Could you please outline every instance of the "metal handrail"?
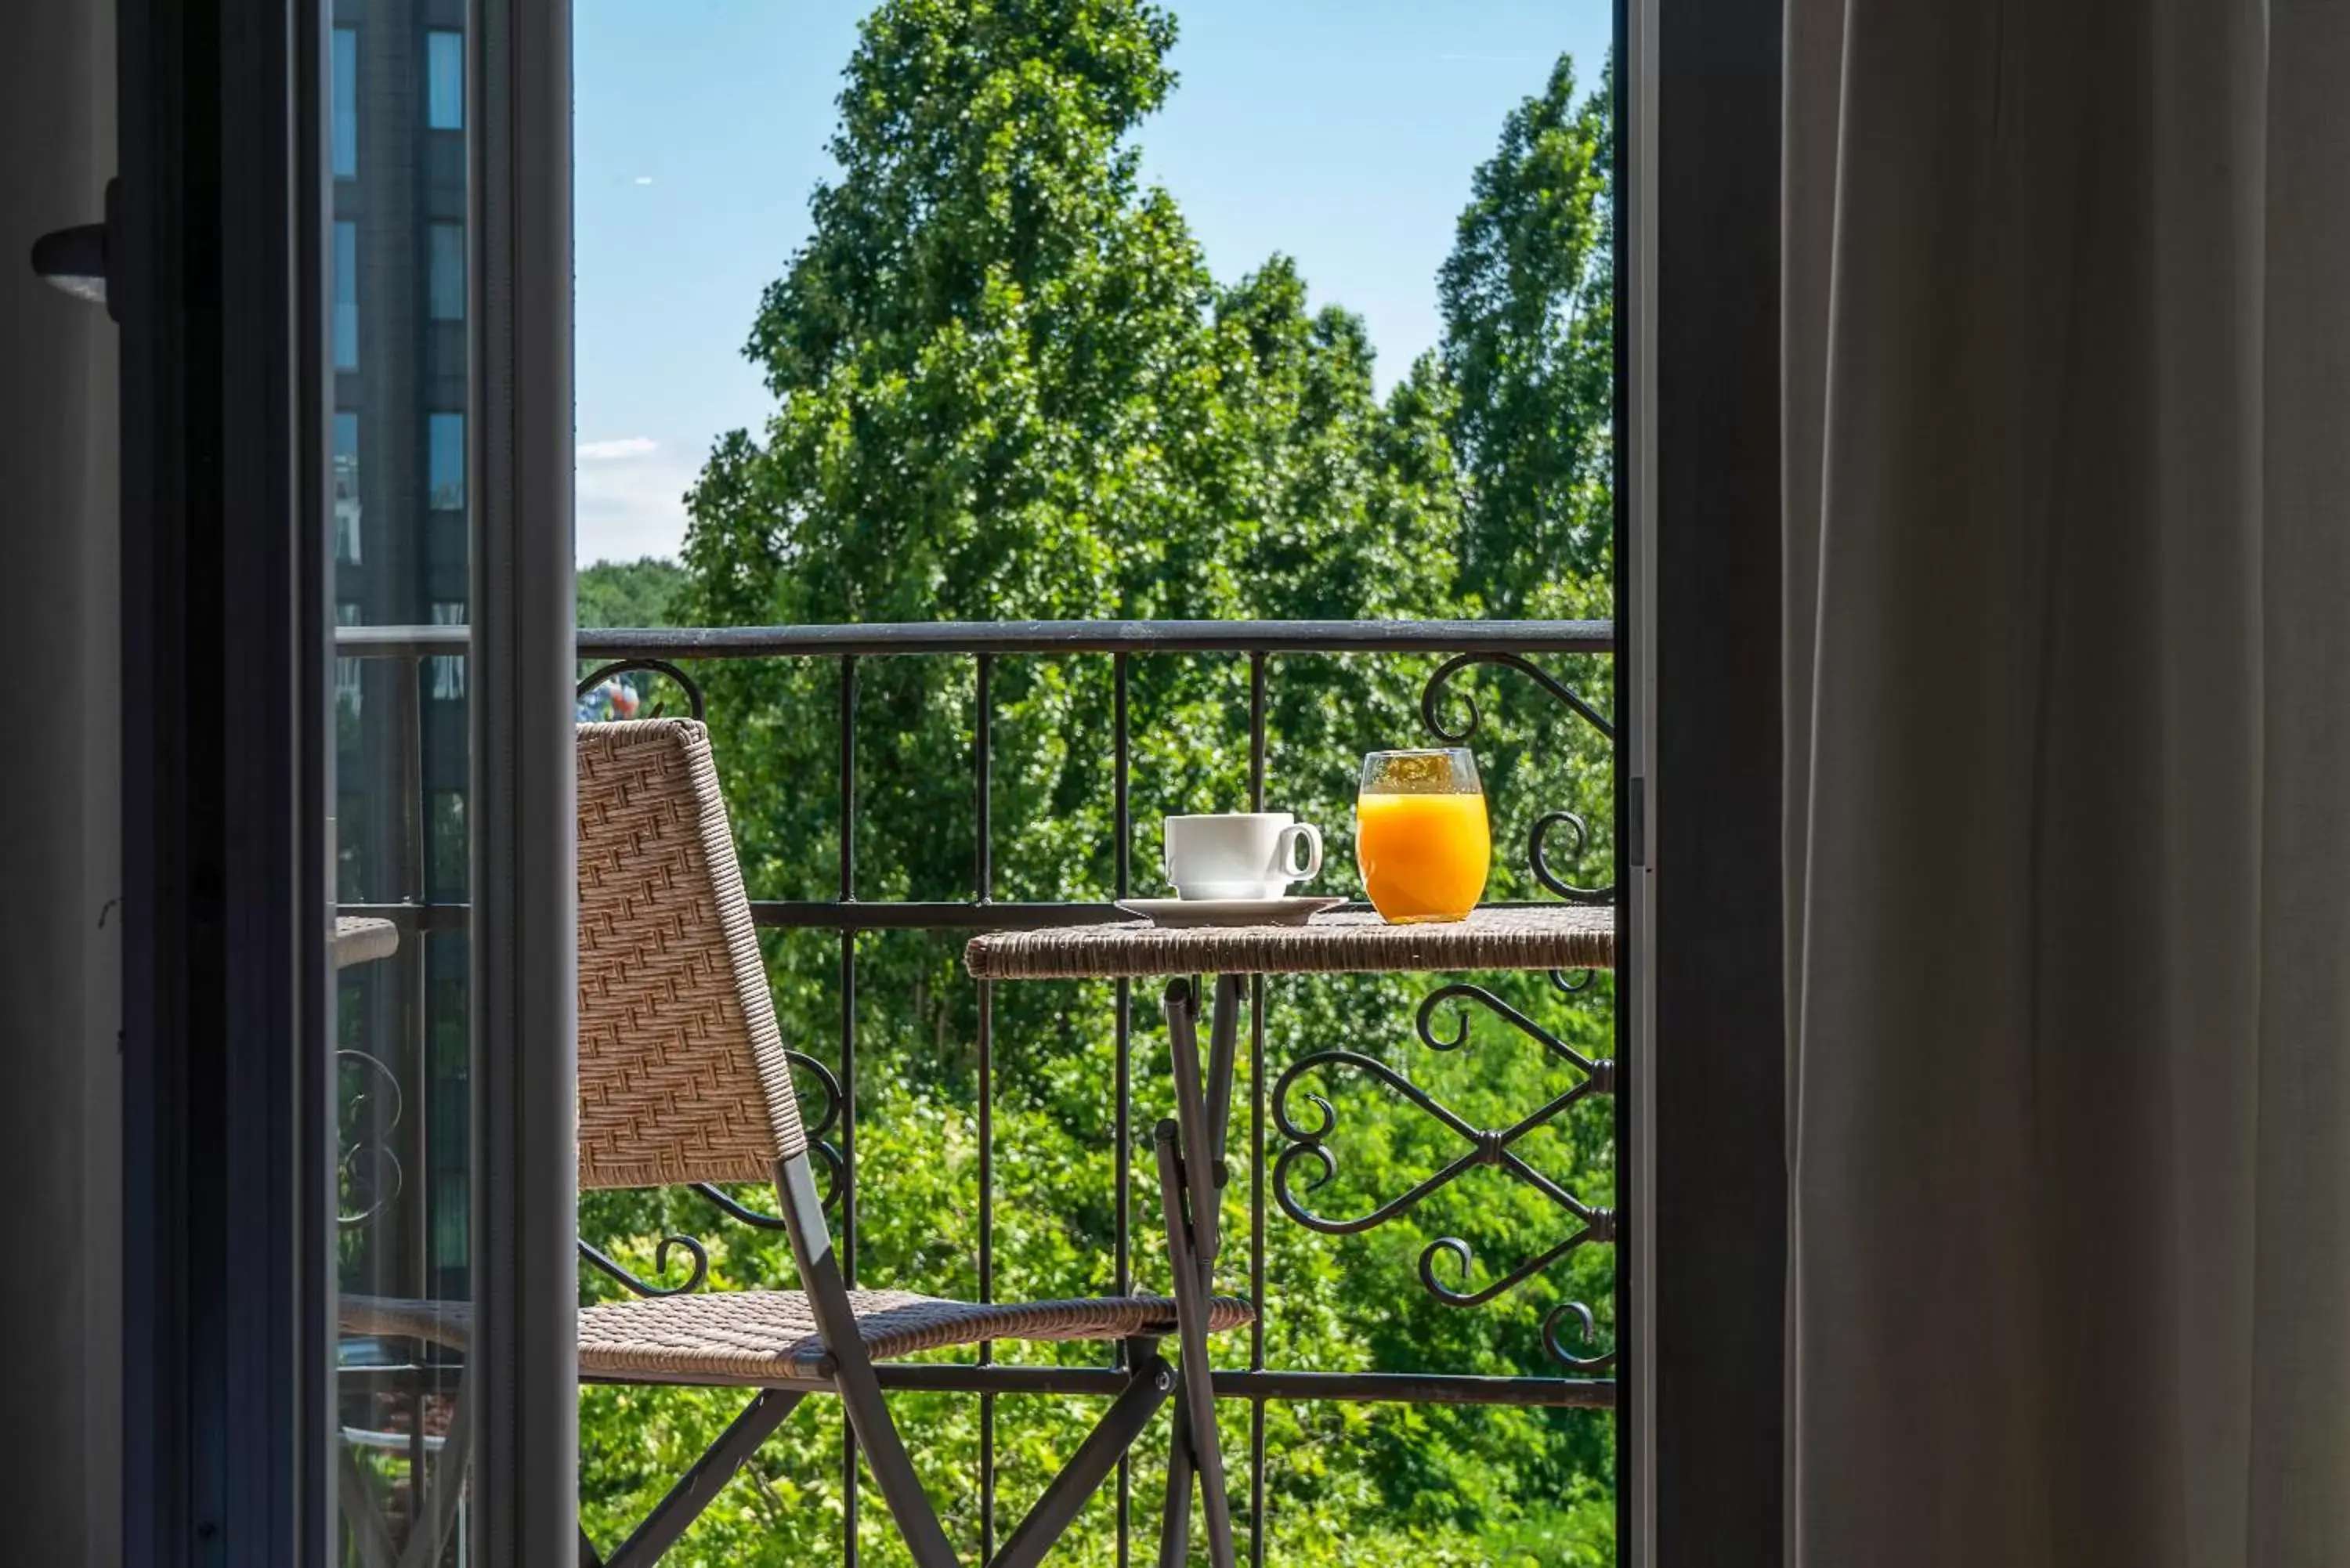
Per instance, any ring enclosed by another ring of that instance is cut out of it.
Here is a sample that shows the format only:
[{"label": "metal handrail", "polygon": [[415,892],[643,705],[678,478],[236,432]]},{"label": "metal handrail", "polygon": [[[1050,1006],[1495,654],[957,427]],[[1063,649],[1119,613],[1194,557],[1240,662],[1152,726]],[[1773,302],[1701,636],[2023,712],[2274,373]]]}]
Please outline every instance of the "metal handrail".
[{"label": "metal handrail", "polygon": [[[1156,652],[1460,653],[1613,653],[1616,646],[1614,623],[1607,620],[1404,620],[1366,621],[1201,620],[1016,620],[997,622],[923,622],[719,628],[582,628],[577,636],[581,659],[681,658],[712,659],[785,657]],[[338,628],[336,651],[347,657],[411,657],[463,653],[471,633],[463,624]]]}]

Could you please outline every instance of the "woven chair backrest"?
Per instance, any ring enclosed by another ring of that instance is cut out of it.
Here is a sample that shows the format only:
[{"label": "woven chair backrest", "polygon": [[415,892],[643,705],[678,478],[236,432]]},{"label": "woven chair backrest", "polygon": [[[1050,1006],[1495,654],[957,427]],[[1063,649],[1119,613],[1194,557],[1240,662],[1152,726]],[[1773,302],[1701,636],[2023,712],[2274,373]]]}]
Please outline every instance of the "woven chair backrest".
[{"label": "woven chair backrest", "polygon": [[705,729],[690,719],[660,719],[577,727],[578,1024],[578,1154],[582,1189],[772,1180],[775,1159],[807,1148]]}]

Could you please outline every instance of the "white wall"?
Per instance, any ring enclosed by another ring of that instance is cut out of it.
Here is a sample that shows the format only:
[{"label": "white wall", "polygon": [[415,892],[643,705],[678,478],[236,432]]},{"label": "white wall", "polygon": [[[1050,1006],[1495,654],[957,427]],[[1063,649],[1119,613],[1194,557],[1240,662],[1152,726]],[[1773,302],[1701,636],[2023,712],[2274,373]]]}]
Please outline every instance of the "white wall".
[{"label": "white wall", "polygon": [[119,885],[116,328],[102,310],[52,290],[31,274],[26,253],[39,232],[98,220],[115,159],[112,0],[7,0],[9,46],[0,55],[0,710],[11,732],[0,744],[0,1371],[10,1430],[0,1441],[0,1506],[13,1562],[109,1564],[120,1559],[119,916],[109,909]]}]

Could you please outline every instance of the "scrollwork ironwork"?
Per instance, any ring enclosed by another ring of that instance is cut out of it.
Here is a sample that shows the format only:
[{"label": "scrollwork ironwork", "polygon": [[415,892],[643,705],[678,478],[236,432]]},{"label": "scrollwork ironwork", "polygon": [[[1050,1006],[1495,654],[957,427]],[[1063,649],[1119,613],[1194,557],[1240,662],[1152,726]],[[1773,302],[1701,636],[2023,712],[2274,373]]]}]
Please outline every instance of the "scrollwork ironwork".
[{"label": "scrollwork ironwork", "polygon": [[1448,659],[1432,673],[1423,690],[1421,706],[1423,721],[1430,732],[1451,745],[1463,744],[1474,734],[1483,716],[1473,698],[1465,695],[1460,700],[1467,714],[1458,727],[1449,726],[1440,715],[1440,703],[1445,686],[1462,670],[1478,665],[1500,666],[1524,673],[1548,693],[1584,719],[1611,742],[1617,738],[1613,722],[1571,689],[1522,655],[1497,650],[1459,654]]},{"label": "scrollwork ironwork", "polygon": [[[1421,1283],[1431,1295],[1450,1305],[1473,1308],[1521,1286],[1583,1246],[1615,1241],[1613,1211],[1580,1200],[1523,1158],[1514,1146],[1588,1096],[1614,1092],[1614,1063],[1586,1057],[1500,996],[1482,986],[1457,981],[1440,986],[1419,1002],[1413,1023],[1418,1039],[1431,1050],[1455,1053],[1471,1043],[1472,1006],[1492,1013],[1576,1075],[1575,1083],[1504,1128],[1482,1128],[1390,1065],[1361,1051],[1334,1049],[1313,1053],[1292,1063],[1274,1082],[1271,1098],[1272,1119],[1286,1144],[1275,1158],[1270,1182],[1276,1203],[1294,1221],[1324,1234],[1357,1234],[1399,1218],[1480,1166],[1500,1170],[1543,1196],[1576,1222],[1571,1235],[1482,1285],[1472,1285],[1477,1259],[1469,1241],[1454,1235],[1439,1238],[1423,1250],[1417,1266]],[[1461,1138],[1467,1149],[1406,1189],[1357,1215],[1318,1213],[1305,1200],[1339,1173],[1339,1159],[1332,1142],[1341,1118],[1331,1099],[1299,1085],[1310,1075],[1327,1075],[1350,1072],[1388,1090]],[[1574,1355],[1560,1336],[1565,1313],[1586,1324],[1585,1343],[1596,1334],[1589,1308],[1571,1303],[1553,1312],[1543,1327],[1545,1347],[1566,1366],[1585,1371],[1612,1364],[1613,1349],[1597,1357]],[[1559,978],[1561,989],[1581,989]]]},{"label": "scrollwork ironwork", "polygon": [[791,1065],[812,1075],[817,1081],[819,1114],[810,1118],[805,1096],[800,1103],[801,1116],[812,1158],[825,1173],[820,1206],[828,1210],[834,1209],[844,1184],[846,1168],[838,1147],[827,1137],[841,1121],[846,1100],[838,1079],[830,1067],[812,1055],[788,1049],[785,1054]]},{"label": "scrollwork ironwork", "polygon": [[[396,1152],[380,1140],[398,1127],[404,1116],[404,1102],[397,1075],[380,1059],[364,1051],[346,1047],[336,1052],[338,1065],[357,1065],[380,1078],[390,1106],[371,1139],[348,1130],[338,1163],[338,1188],[345,1196],[362,1188],[361,1168],[370,1173],[364,1182],[370,1200],[355,1211],[338,1208],[338,1225],[347,1229],[369,1223],[399,1197],[405,1172]],[[343,1102],[340,1119],[347,1130],[363,1125],[373,1116],[374,1096],[364,1088],[353,1092]]]},{"label": "scrollwork ironwork", "polygon": [[1546,1314],[1541,1330],[1544,1345],[1554,1357],[1570,1368],[1580,1373],[1596,1373],[1614,1368],[1618,1355],[1613,1344],[1596,1355],[1580,1356],[1568,1349],[1559,1332],[1566,1320],[1572,1318],[1581,1325],[1580,1340],[1588,1345],[1597,1341],[1598,1330],[1592,1309],[1585,1303],[1571,1301],[1558,1303]]},{"label": "scrollwork ironwork", "polygon": [[584,1239],[577,1240],[578,1253],[599,1271],[637,1295],[650,1298],[664,1298],[691,1293],[706,1282],[709,1265],[708,1252],[701,1241],[691,1236],[674,1234],[661,1237],[654,1251],[654,1273],[665,1276],[672,1249],[683,1251],[691,1261],[688,1278],[681,1284],[671,1286],[659,1285],[644,1280]]},{"label": "scrollwork ironwork", "polygon": [[[599,666],[577,682],[575,696],[583,698],[614,676],[631,673],[649,673],[661,676],[680,687],[687,696],[691,716],[698,722],[706,718],[704,696],[698,683],[681,668],[669,660],[648,657],[617,660]],[[657,704],[651,716],[660,717],[660,710]]]},{"label": "scrollwork ironwork", "polygon": [[[1473,1249],[1459,1237],[1440,1237],[1423,1251],[1418,1268],[1423,1284],[1430,1293],[1453,1306],[1474,1307],[1491,1301],[1540,1273],[1573,1251],[1587,1244],[1613,1240],[1612,1219],[1605,1210],[1582,1210],[1578,1204],[1571,1211],[1580,1210],[1587,1221],[1583,1229],[1481,1288],[1465,1289],[1475,1266]],[[1462,1289],[1447,1285],[1436,1277],[1435,1260],[1440,1255],[1452,1257],[1459,1269]]]},{"label": "scrollwork ironwork", "polygon": [[819,1086],[822,1113],[811,1124],[802,1106],[802,1118],[806,1135],[813,1146],[821,1141],[837,1125],[844,1107],[844,1097],[838,1079],[830,1067],[814,1056],[794,1050],[785,1051],[786,1061],[795,1068],[805,1070],[816,1078]]},{"label": "scrollwork ironwork", "polygon": [[[345,1151],[338,1162],[338,1188],[347,1194],[365,1189],[370,1199],[358,1210],[339,1210],[337,1224],[345,1230],[363,1225],[377,1218],[397,1197],[404,1182],[404,1169],[395,1151],[372,1144],[354,1147]],[[370,1175],[361,1177],[362,1159]]]},{"label": "scrollwork ironwork", "polygon": [[1553,869],[1546,853],[1548,837],[1552,831],[1564,826],[1571,834],[1570,857],[1578,858],[1586,852],[1590,836],[1587,826],[1579,815],[1566,810],[1552,810],[1538,817],[1528,833],[1528,859],[1532,871],[1542,887],[1573,903],[1606,905],[1614,902],[1616,889],[1613,884],[1600,888],[1587,888],[1571,882]]},{"label": "scrollwork ironwork", "polygon": [[1445,1051],[1458,1050],[1467,1040],[1471,1025],[1466,1009],[1455,1006],[1457,1031],[1452,1039],[1440,1042],[1434,1033],[1431,1020],[1438,1010],[1448,1003],[1474,1002],[1495,1012],[1524,1036],[1537,1041],[1553,1056],[1587,1076],[1595,1075],[1599,1064],[1581,1054],[1503,999],[1482,986],[1457,981],[1440,986],[1421,1001],[1415,1023],[1419,1037],[1433,1048]]},{"label": "scrollwork ironwork", "polygon": [[[1449,682],[1462,670],[1480,664],[1519,670],[1589,724],[1611,744],[1617,737],[1613,722],[1572,689],[1523,656],[1501,650],[1460,654],[1443,662],[1429,678],[1421,696],[1423,723],[1433,735],[1451,744],[1463,744],[1474,735],[1483,716],[1472,695],[1461,694],[1459,722],[1448,722],[1443,702]],[[1534,822],[1527,839],[1528,866],[1540,885],[1559,898],[1579,904],[1609,904],[1615,900],[1616,886],[1586,887],[1556,869],[1549,855],[1551,836],[1564,830],[1571,841],[1565,852],[1568,859],[1581,858],[1593,840],[1586,820],[1575,812],[1562,809],[1545,812]]]},{"label": "scrollwork ironwork", "polygon": [[780,1216],[764,1213],[748,1207],[710,1182],[691,1183],[691,1190],[732,1218],[750,1226],[765,1231],[781,1231],[787,1229],[787,1222]]}]

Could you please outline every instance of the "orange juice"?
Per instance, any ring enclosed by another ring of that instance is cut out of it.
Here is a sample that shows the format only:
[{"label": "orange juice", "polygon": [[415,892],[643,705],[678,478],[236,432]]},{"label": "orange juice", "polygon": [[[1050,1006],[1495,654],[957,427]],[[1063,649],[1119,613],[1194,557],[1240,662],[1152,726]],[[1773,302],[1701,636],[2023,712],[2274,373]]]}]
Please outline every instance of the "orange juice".
[{"label": "orange juice", "polygon": [[1466,917],[1482,896],[1490,864],[1490,832],[1484,795],[1471,793],[1368,793],[1358,796],[1357,854],[1367,897],[1383,918],[1393,923],[1454,920]]}]

